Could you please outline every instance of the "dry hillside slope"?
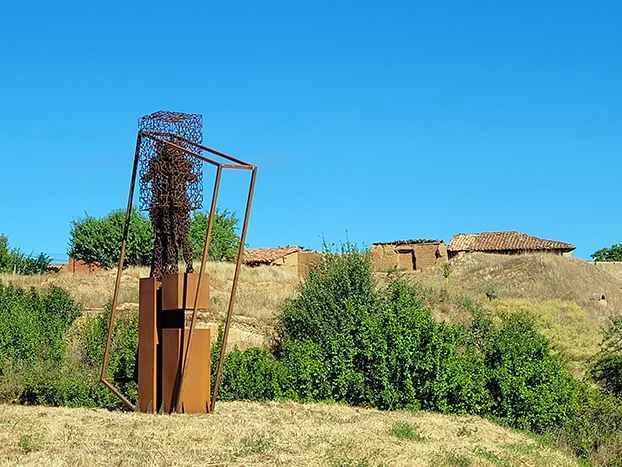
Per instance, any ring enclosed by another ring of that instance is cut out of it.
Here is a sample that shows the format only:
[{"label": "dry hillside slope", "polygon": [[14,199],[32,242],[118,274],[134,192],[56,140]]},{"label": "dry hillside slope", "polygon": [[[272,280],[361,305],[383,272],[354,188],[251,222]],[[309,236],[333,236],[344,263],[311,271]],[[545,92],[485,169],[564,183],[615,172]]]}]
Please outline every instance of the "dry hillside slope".
[{"label": "dry hillside slope", "polygon": [[[243,266],[237,295],[234,321],[231,333],[231,340],[235,346],[243,348],[254,345],[267,345],[272,335],[275,313],[282,302],[293,294],[299,282],[297,276],[275,267],[262,267],[250,268]],[[7,274],[0,274],[0,282],[12,284],[23,287],[42,287],[54,285],[64,288],[88,311],[99,312],[111,301],[116,274],[115,270],[97,272],[89,275],[73,274],[68,272],[62,273],[27,276]],[[230,263],[208,263],[210,291],[210,311],[200,315],[201,325],[216,328],[218,323],[223,321],[232,284],[234,265]],[[119,309],[138,310],[138,278],[148,276],[149,268],[131,267],[123,271],[119,297]]]},{"label": "dry hillside slope", "polygon": [[0,457],[9,465],[334,465],[492,465],[566,466],[578,465],[575,459],[553,448],[543,445],[524,434],[500,427],[480,418],[469,416],[448,416],[430,413],[386,412],[335,405],[282,403],[223,402],[218,404],[216,414],[203,416],[157,416],[96,410],[15,406],[0,405]]},{"label": "dry hillside slope", "polygon": [[452,300],[431,303],[437,318],[450,321],[467,319],[463,311],[450,304],[469,296],[497,316],[504,317],[517,312],[528,314],[540,329],[550,340],[554,349],[564,358],[575,375],[580,376],[585,372],[591,357],[598,352],[602,337],[602,330],[611,324],[611,320],[622,315],[622,281],[595,265],[575,258],[543,254],[518,255],[514,256],[476,253],[452,259],[450,277],[445,280],[440,269],[429,271],[415,277],[425,285],[438,292],[446,288]]},{"label": "dry hillside slope", "polygon": [[[514,256],[474,253],[452,260],[452,272],[450,276],[450,284],[457,289],[484,299],[486,292],[493,292],[500,298],[517,298],[535,300],[558,300],[574,303],[591,312],[594,318],[605,320],[622,313],[622,281],[595,265],[575,258],[543,254],[513,255]],[[603,294],[606,300],[599,300]]]}]

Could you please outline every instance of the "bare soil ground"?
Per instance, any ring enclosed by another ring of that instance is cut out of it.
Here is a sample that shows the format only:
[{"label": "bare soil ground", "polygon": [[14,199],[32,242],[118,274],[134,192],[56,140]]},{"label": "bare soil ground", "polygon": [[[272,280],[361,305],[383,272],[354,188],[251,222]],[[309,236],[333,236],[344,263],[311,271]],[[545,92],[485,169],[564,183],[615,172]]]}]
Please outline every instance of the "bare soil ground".
[{"label": "bare soil ground", "polygon": [[337,405],[280,403],[221,402],[213,415],[197,416],[178,415],[156,416],[99,410],[35,407],[0,405],[0,457],[6,465],[345,465],[490,465],[565,466],[578,465],[575,459],[528,436],[471,416],[448,416],[430,413],[388,412]]}]

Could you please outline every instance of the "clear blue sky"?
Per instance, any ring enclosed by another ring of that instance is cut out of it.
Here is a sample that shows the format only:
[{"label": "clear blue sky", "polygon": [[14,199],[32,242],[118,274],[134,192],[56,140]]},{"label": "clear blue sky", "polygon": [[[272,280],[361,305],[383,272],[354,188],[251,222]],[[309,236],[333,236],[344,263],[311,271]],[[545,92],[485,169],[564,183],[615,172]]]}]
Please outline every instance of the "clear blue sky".
[{"label": "clear blue sky", "polygon": [[[214,2],[210,1],[4,2],[0,37],[0,231],[8,235],[12,244],[30,252],[46,251],[59,259],[65,257],[70,221],[85,214],[101,215],[124,206],[138,116],[162,109],[203,113],[207,143],[259,164],[257,195],[248,242],[252,246],[298,244],[317,249],[323,241],[340,242],[347,238],[358,243],[419,237],[448,239],[456,232],[513,229],[577,244],[577,256],[587,257],[596,249],[622,240],[621,174],[622,164],[622,6],[619,2],[444,2]],[[241,212],[241,198],[234,195],[244,180],[234,176],[224,188],[223,206]]]}]

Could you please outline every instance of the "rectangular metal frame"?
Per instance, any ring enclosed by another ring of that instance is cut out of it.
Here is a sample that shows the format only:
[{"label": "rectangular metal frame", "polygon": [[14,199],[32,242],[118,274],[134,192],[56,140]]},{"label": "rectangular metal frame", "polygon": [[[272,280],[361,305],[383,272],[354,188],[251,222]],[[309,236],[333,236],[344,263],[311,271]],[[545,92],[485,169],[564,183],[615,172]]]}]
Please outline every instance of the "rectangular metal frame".
[{"label": "rectangular metal frame", "polygon": [[251,172],[244,216],[235,266],[233,281],[228,304],[210,407],[210,413],[214,410],[222,375],[222,371],[236,296],[254,193],[257,169],[254,165],[212,148],[191,141],[176,135],[176,139],[182,141],[194,149],[200,150],[228,161],[224,163],[193,151],[165,139],[167,133],[140,130],[137,135],[136,145],[131,178],[118,266],[112,302],[105,348],[100,376],[100,381],[107,387],[131,410],[136,410],[136,406],[123,395],[107,378],[107,369],[109,362],[113,331],[116,320],[119,291],[125,256],[126,245],[130,226],[142,138],[149,138],[175,148],[216,168],[216,173],[202,254],[199,276],[193,304],[193,311],[180,376],[175,398],[177,402],[182,390],[192,344],[192,338],[198,312],[197,303],[205,271],[220,187],[223,169],[246,170]]}]

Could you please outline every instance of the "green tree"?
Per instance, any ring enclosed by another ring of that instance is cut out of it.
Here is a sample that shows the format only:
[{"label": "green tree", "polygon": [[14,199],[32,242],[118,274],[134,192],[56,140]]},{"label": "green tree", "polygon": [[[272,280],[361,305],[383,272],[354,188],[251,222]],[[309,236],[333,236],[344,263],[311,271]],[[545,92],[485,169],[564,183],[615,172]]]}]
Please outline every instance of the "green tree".
[{"label": "green tree", "polygon": [[609,262],[622,261],[622,244],[615,244],[610,247],[600,249],[592,254],[591,256],[594,261]]},{"label": "green tree", "polygon": [[11,272],[19,274],[41,274],[46,272],[51,262],[51,258],[43,252],[36,256],[26,254],[17,248],[9,249],[8,242],[8,238],[4,235],[0,235],[0,272]]},{"label": "green tree", "polygon": [[[76,259],[91,263],[98,263],[107,268],[114,267],[118,262],[125,218],[125,212],[118,210],[100,218],[89,216],[73,221],[70,235],[69,250],[69,255]],[[149,218],[138,210],[134,210],[132,214],[126,249],[125,265],[150,265],[153,246],[153,230]],[[229,261],[234,258],[239,244],[239,238],[236,232],[238,221],[235,215],[227,210],[217,212],[213,228],[213,234],[209,252],[209,259],[216,261]],[[207,219],[206,213],[198,212],[191,217],[190,234],[195,260],[201,257]]]},{"label": "green tree", "polygon": [[[85,218],[73,221],[70,235],[69,254],[73,258],[90,263],[98,263],[107,268],[112,267],[118,263],[120,250],[120,243],[122,238],[125,219],[125,212],[117,210],[101,218],[86,215]],[[134,210],[132,214],[126,249],[125,265],[146,265],[150,264],[153,241],[153,232],[150,222],[140,211]]]},{"label": "green tree", "polygon": [[0,235],[0,272],[7,270],[9,262],[8,238],[4,235]]},{"label": "green tree", "polygon": [[[227,210],[219,210],[215,216],[210,246],[208,254],[210,260],[215,261],[230,261],[234,260],[239,244],[239,237],[236,232],[238,224],[238,220],[234,213]],[[193,216],[190,228],[190,235],[195,259],[201,259],[205,237],[207,224],[207,214],[200,212],[196,212]]]}]

